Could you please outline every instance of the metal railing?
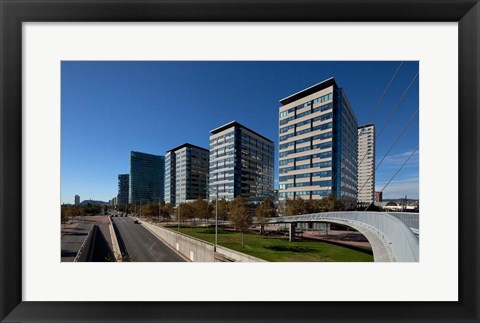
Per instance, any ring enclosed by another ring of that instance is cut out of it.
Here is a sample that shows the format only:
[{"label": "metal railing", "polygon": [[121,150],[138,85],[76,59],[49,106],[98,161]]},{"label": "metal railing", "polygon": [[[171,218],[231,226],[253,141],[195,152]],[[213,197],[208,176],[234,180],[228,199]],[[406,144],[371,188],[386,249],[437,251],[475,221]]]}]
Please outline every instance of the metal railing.
[{"label": "metal railing", "polygon": [[[324,222],[343,223],[348,226],[350,224],[358,225],[367,229],[374,233],[377,237],[383,241],[385,245],[391,247],[395,261],[406,262],[415,262],[419,260],[419,239],[410,228],[409,223],[415,224],[414,216],[407,216],[404,218],[409,219],[406,223],[401,219],[387,212],[354,212],[330,212],[300,215],[294,216],[286,216],[274,218],[270,218],[269,223],[286,223],[309,222]],[[418,228],[418,214],[416,222]]]},{"label": "metal railing", "polygon": [[407,225],[414,233],[418,235],[419,233],[419,213],[407,212],[386,212],[393,216],[399,219]]}]

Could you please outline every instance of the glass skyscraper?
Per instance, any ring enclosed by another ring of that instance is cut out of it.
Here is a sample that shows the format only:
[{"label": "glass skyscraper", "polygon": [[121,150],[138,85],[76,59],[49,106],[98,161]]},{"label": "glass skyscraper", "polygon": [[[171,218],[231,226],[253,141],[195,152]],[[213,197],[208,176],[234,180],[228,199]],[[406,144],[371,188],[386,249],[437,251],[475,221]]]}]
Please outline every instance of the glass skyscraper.
[{"label": "glass skyscraper", "polygon": [[168,151],[165,156],[165,185],[164,189],[165,195],[165,203],[169,203],[173,205],[176,205],[175,197],[176,191],[176,156],[174,152]]},{"label": "glass skyscraper", "polygon": [[164,202],[164,183],[165,161],[165,157],[133,151],[130,152],[129,203],[144,204],[151,202]]},{"label": "glass skyscraper", "polygon": [[274,143],[269,139],[249,129],[235,121],[233,121],[211,131],[210,142],[209,188],[210,196],[210,200],[215,200],[218,192],[218,198],[230,200],[239,197],[243,197],[249,200],[260,200],[264,198],[273,198],[274,180]]},{"label": "glass skyscraper", "polygon": [[119,174],[118,177],[118,187],[117,204],[120,205],[127,205],[129,200],[129,174]]},{"label": "glass skyscraper", "polygon": [[168,151],[166,155],[165,172],[165,202],[175,205],[191,200],[208,198],[207,189],[208,185],[209,155],[209,150],[190,144],[186,143]]},{"label": "glass skyscraper", "polygon": [[343,89],[338,87],[333,77],[280,100],[281,106],[279,110],[279,199],[300,197],[307,199],[318,199],[331,194],[350,205],[356,206],[357,194],[357,119],[351,108],[345,93]]}]

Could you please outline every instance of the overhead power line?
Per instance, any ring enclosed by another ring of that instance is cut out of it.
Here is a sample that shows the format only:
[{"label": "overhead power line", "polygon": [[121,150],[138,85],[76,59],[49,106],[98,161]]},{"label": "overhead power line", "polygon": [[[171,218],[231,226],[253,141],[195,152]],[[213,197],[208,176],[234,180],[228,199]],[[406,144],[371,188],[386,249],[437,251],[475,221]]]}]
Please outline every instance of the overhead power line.
[{"label": "overhead power line", "polygon": [[[394,147],[399,140],[400,138],[409,126],[414,119],[417,114],[419,110],[419,108],[417,108],[417,109],[415,112],[404,127],[400,133],[396,138],[392,144],[384,155],[380,162],[377,165],[374,170],[375,173],[382,163],[386,158],[390,152]],[[370,180],[373,175],[372,173],[360,190],[358,191],[361,191],[369,180]]]},{"label": "overhead power line", "polygon": [[[403,128],[401,132],[397,137],[394,142],[390,147],[387,152],[383,157],[379,164],[375,167],[374,172],[375,173],[379,167],[386,158],[395,145],[408,127],[415,117],[419,110],[419,108],[418,107],[416,111],[409,120],[405,127]],[[372,173],[360,190],[358,191],[361,191],[371,178],[373,175]],[[366,211],[368,208],[373,202],[371,202],[364,211]]]},{"label": "overhead power line", "polygon": [[[417,78],[419,74],[418,70],[417,72],[414,76],[405,90],[399,99],[396,103],[393,109],[388,116],[378,133],[375,137],[375,141],[378,141],[384,129],[390,121],[394,114],[398,109],[399,108],[401,103],[410,89],[414,82]],[[361,165],[368,154],[368,152],[366,152],[360,161],[357,165]],[[395,76],[403,63],[403,61],[402,61],[394,75]],[[364,186],[368,183],[369,179],[370,181],[371,175],[370,178],[365,182]],[[362,189],[358,190],[357,189],[357,193],[363,189],[363,186]],[[418,108],[417,111],[415,114],[418,112]],[[392,79],[393,80],[394,76]]]},{"label": "overhead power line", "polygon": [[[397,68],[392,77],[388,83],[385,87],[381,95],[377,101],[377,102],[373,107],[367,119],[367,123],[369,123],[371,119],[371,118],[378,108],[379,107],[392,83],[396,77],[400,69],[404,62],[405,61],[402,61]],[[332,185],[336,179],[338,173],[338,169],[332,178]],[[366,156],[368,155],[366,154],[365,154],[360,163],[361,164]],[[329,187],[332,188],[332,186]]]},{"label": "overhead power line", "polygon": [[397,68],[394,74],[385,88],[382,94],[378,100],[375,106],[374,106],[367,119],[367,123],[369,123],[372,117],[378,108],[390,86],[394,80],[400,69],[403,64],[403,61],[402,61]]},{"label": "overhead power line", "polygon": [[382,126],[377,136],[377,138],[380,137],[381,134],[383,130],[390,121],[393,115],[396,111],[400,105],[400,103],[401,103],[413,84],[416,79],[417,79],[419,73],[417,70],[417,72],[409,84],[404,92],[400,98],[397,102],[393,110],[392,110],[387,118],[387,119]]},{"label": "overhead power line", "polygon": [[399,172],[400,172],[410,159],[417,151],[419,147],[418,145],[413,152],[412,150],[412,152],[405,161],[402,165],[392,177],[382,189],[381,191],[382,193],[385,189],[391,182]]},{"label": "overhead power line", "polygon": [[396,144],[400,138],[403,134],[414,119],[418,112],[419,112],[419,108],[417,108],[417,109],[415,112],[404,127],[401,132],[397,137],[393,143],[389,148],[387,152],[384,156],[380,162],[375,168],[376,171],[378,168],[382,163],[385,159]]}]

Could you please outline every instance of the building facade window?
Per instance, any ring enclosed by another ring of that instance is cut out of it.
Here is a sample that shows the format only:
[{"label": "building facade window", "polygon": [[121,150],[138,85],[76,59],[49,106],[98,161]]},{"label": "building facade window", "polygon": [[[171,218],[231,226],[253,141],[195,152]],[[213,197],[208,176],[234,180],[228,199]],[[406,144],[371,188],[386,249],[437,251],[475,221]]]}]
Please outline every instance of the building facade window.
[{"label": "building facade window", "polygon": [[169,166],[171,179],[167,187],[167,180],[165,186],[171,191],[170,198],[165,201],[174,205],[197,199],[208,199],[209,156],[209,150],[187,143],[177,147],[172,149],[167,152],[167,157],[171,155],[170,163],[166,165],[166,173]]},{"label": "building facade window", "polygon": [[210,201],[218,198],[232,199],[236,197],[243,197],[249,199],[254,199],[269,198],[273,197],[274,164],[274,146],[272,141],[236,122],[232,122],[221,127],[211,131],[210,142],[210,178],[209,183]]},{"label": "building facade window", "polygon": [[165,158],[166,157],[132,151],[130,155],[129,194],[129,203],[140,204],[145,204],[153,202],[164,202]]},{"label": "building facade window", "polygon": [[348,202],[356,202],[357,190],[357,121],[343,89],[339,88],[334,79],[332,78],[280,100],[279,125],[279,199],[299,197],[310,199],[321,198],[326,195],[331,194]]}]

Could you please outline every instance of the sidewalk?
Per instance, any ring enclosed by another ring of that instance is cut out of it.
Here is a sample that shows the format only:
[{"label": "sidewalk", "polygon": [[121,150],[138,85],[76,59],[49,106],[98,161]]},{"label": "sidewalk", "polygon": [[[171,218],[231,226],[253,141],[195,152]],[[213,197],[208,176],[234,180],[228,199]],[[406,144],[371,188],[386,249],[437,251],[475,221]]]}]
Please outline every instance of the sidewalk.
[{"label": "sidewalk", "polygon": [[[297,229],[297,232],[301,232],[301,234],[297,235],[297,239],[301,240],[303,238],[322,241],[351,246],[366,248],[371,248],[371,246],[367,239],[360,233],[355,231],[349,231],[329,230],[327,236],[324,230],[319,231],[317,230],[309,230]],[[275,234],[280,231],[270,228],[266,227],[265,229],[266,233]],[[252,232],[259,233],[259,227],[256,227]],[[283,235],[288,236],[288,231],[284,231]]]},{"label": "sidewalk", "polygon": [[303,234],[304,238],[329,242],[333,242],[339,244],[347,245],[366,248],[371,248],[371,246],[367,239],[359,232],[351,232],[344,231],[330,230],[328,235],[325,234],[325,232],[311,231],[304,231]]}]

